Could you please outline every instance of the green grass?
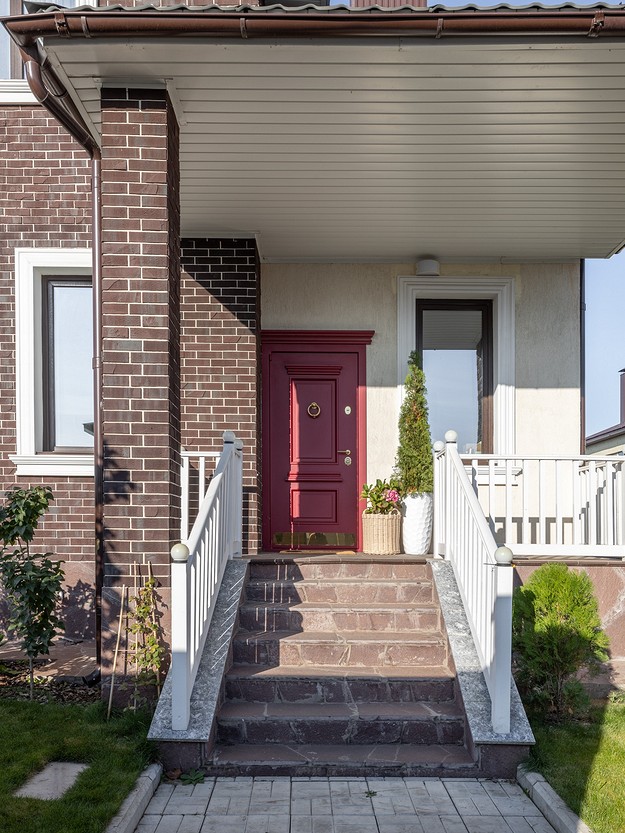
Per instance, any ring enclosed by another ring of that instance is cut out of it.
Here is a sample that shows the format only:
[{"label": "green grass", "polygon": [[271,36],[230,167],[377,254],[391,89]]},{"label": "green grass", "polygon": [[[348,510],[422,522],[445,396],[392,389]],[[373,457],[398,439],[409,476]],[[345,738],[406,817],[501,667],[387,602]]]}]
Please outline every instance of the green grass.
[{"label": "green grass", "polygon": [[[104,830],[132,787],[139,773],[153,757],[152,747],[146,740],[148,718],[144,715],[125,713],[106,722],[102,703],[85,706],[2,701],[0,705],[0,832],[7,833],[97,833]],[[48,801],[13,797],[13,793],[32,775],[51,761],[71,761],[89,764],[89,768],[80,775],[76,783],[60,800]]]},{"label": "green grass", "polygon": [[625,833],[625,704],[609,702],[606,706],[593,708],[587,722],[570,722],[557,726],[533,725],[537,743],[531,762],[532,768],[541,772],[570,808],[586,822],[595,833]]}]

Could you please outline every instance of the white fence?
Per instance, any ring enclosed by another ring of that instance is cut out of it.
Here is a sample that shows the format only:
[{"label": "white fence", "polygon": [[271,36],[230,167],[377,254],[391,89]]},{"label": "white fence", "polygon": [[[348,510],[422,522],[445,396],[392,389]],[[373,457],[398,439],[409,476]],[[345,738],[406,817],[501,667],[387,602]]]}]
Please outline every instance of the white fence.
[{"label": "white fence", "polygon": [[457,451],[455,432],[447,432],[445,444],[436,442],[434,457],[434,493],[435,515],[434,528],[435,554],[443,554],[453,565],[455,575],[491,699],[491,719],[494,732],[504,734],[510,732],[511,640],[513,573],[511,562],[512,554],[508,549],[498,547]]},{"label": "white fence", "polygon": [[[242,442],[237,440],[233,432],[227,431],[223,435],[224,445],[207,489],[202,484],[206,483],[205,460],[211,455],[204,453],[198,454],[199,460],[204,460],[200,486],[199,511],[188,538],[173,547],[171,571],[172,587],[171,611],[172,627],[172,729],[185,730],[188,726],[190,715],[190,697],[226,564],[229,559],[241,555],[242,521]],[[185,463],[188,467],[188,457],[183,457],[183,477]]]},{"label": "white fence", "polygon": [[217,451],[190,451],[182,450],[181,455],[182,460],[181,471],[181,516],[180,537],[181,541],[187,541],[191,524],[191,519],[196,517],[201,503],[206,495],[214,470],[214,465],[221,452]]},{"label": "white fence", "polygon": [[491,530],[497,541],[513,548],[515,555],[548,554],[574,556],[625,556],[625,458],[614,456],[586,456],[552,457],[539,456],[505,457],[490,455],[475,455],[464,459],[466,468]]}]

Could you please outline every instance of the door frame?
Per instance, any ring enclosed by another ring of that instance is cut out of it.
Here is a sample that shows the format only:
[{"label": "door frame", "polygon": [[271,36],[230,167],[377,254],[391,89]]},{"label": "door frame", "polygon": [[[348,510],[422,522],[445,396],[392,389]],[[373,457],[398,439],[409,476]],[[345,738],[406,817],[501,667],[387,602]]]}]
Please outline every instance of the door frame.
[{"label": "door frame", "polygon": [[358,490],[355,500],[357,552],[362,550],[362,532],[360,518],[366,502],[360,498],[360,490],[366,481],[367,468],[366,427],[366,348],[372,341],[375,330],[351,330],[347,331],[327,330],[262,330],[261,335],[262,373],[261,416],[262,474],[262,549],[271,553],[271,516],[272,512],[270,495],[271,473],[271,456],[268,442],[271,408],[269,378],[269,362],[273,352],[348,353],[357,354],[357,383],[356,396],[357,418],[357,438],[356,479]]},{"label": "door frame", "polygon": [[446,299],[476,299],[485,298],[493,300],[493,422],[494,433],[493,442],[494,453],[501,455],[514,455],[516,442],[515,423],[516,376],[515,365],[515,279],[511,277],[464,276],[451,275],[436,277],[397,276],[397,360],[398,376],[397,381],[401,398],[403,394],[403,385],[408,368],[407,363],[410,352],[416,348],[415,301],[419,298]]}]

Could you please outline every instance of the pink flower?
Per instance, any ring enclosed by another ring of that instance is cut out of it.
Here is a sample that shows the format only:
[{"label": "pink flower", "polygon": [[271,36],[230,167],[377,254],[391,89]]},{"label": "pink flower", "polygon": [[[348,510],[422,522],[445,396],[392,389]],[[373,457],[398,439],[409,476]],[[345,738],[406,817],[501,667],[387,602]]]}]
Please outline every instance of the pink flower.
[{"label": "pink flower", "polygon": [[388,489],[385,493],[385,498],[388,502],[397,503],[399,500],[399,493],[394,489]]}]

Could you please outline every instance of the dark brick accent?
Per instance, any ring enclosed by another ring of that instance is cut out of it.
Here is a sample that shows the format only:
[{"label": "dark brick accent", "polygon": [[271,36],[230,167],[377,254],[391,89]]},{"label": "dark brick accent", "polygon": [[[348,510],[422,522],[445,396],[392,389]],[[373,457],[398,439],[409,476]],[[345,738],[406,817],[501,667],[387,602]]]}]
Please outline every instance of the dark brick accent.
[{"label": "dark brick accent", "polygon": [[181,315],[182,395],[181,428],[182,445],[189,450],[208,450],[221,448],[223,430],[234,430],[244,443],[244,551],[256,553],[260,543],[260,467],[259,463],[260,377],[260,286],[258,257],[254,239],[182,239]]}]

